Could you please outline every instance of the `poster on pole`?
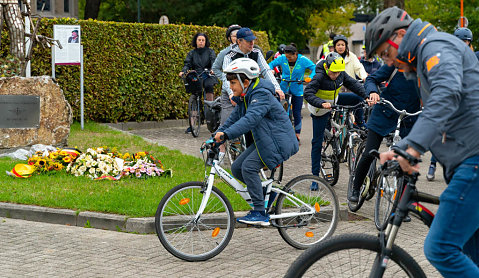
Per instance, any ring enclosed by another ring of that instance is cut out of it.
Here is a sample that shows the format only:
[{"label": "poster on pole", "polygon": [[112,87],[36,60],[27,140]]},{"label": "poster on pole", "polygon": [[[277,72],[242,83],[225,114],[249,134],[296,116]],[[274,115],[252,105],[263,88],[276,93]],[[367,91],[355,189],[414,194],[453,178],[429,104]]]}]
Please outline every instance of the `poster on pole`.
[{"label": "poster on pole", "polygon": [[55,40],[59,40],[63,48],[61,49],[54,45],[54,65],[80,65],[81,61],[80,56],[81,34],[80,25],[54,25],[53,31]]}]

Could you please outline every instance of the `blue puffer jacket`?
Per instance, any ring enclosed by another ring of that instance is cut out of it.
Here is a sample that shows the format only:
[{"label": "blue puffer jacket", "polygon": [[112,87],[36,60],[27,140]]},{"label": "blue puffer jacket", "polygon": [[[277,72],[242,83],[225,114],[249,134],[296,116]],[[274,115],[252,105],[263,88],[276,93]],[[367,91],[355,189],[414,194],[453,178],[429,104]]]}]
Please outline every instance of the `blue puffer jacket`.
[{"label": "blue puffer jacket", "polygon": [[[398,71],[391,80],[385,90],[381,93],[381,97],[391,102],[397,109],[401,110],[406,109],[407,112],[413,113],[420,110],[420,95],[415,81],[410,80],[406,80],[403,73]],[[381,105],[379,104],[374,106],[371,116],[367,124],[368,128],[382,136],[385,136],[395,130],[397,124],[398,114],[391,109],[386,105]],[[396,67],[384,65],[374,73],[366,78],[364,87],[368,95],[372,92],[378,92],[377,85],[384,81],[388,81],[395,68]],[[401,129],[401,137],[405,137],[414,123],[417,117],[408,117],[403,120],[403,123],[406,129]]]},{"label": "blue puffer jacket", "polygon": [[[282,79],[289,80],[303,80],[306,68],[311,70],[310,77],[312,79],[315,75],[315,71],[316,65],[309,59],[303,55],[299,54],[296,62],[291,73],[289,63],[285,55],[283,54],[276,59],[269,63],[270,69],[274,69],[277,66],[281,66],[282,70]],[[303,84],[293,83],[289,83],[282,81],[280,84],[281,90],[286,93],[289,91],[292,95],[297,96],[303,96]]]},{"label": "blue puffer jacket", "polygon": [[252,130],[255,145],[260,158],[269,169],[273,169],[293,155],[300,149],[291,123],[284,109],[279,102],[273,95],[275,90],[272,83],[264,79],[258,78],[255,82],[250,85],[244,98],[232,97],[237,104],[230,116],[224,124],[217,130],[225,133],[228,138],[235,138]]}]

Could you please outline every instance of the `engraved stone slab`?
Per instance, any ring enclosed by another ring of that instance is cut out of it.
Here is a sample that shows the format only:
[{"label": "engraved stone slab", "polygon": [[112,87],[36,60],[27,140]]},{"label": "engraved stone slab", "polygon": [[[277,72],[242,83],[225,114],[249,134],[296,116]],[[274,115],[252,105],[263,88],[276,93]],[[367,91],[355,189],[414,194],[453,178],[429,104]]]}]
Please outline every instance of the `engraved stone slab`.
[{"label": "engraved stone slab", "polygon": [[14,95],[0,95],[0,128],[39,128],[40,120],[40,96]]},{"label": "engraved stone slab", "polygon": [[42,76],[29,78],[21,77],[0,77],[0,153],[2,150],[30,146],[37,144],[60,146],[67,145],[67,141],[70,131],[70,126],[72,122],[72,115],[71,108],[64,95],[60,87],[48,76]]}]

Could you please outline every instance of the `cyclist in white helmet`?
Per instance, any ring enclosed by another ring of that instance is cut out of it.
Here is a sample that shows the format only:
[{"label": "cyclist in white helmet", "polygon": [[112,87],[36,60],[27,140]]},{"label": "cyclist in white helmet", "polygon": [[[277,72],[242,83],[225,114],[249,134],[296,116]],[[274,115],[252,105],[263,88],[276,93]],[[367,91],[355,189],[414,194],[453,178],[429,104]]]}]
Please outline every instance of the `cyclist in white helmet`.
[{"label": "cyclist in white helmet", "polygon": [[238,222],[255,225],[269,226],[269,217],[265,211],[265,204],[259,171],[265,166],[269,169],[274,169],[291,156],[295,154],[299,149],[294,130],[284,109],[273,95],[275,88],[271,82],[265,79],[259,78],[260,72],[259,66],[254,60],[247,58],[238,58],[230,63],[224,70],[234,95],[232,99],[237,104],[228,119],[218,130],[214,137],[217,142],[230,138],[234,138],[251,131],[253,138],[253,142],[234,162],[231,168],[233,176],[245,183],[252,200],[254,207],[247,216],[236,219]]}]

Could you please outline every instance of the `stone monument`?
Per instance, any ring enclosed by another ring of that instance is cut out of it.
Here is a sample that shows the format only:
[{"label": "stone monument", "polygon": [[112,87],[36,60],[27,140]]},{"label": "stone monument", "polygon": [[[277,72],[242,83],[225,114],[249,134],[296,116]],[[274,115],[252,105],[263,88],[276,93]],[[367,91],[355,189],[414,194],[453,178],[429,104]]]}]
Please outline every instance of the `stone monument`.
[{"label": "stone monument", "polygon": [[10,149],[39,144],[59,146],[66,146],[72,120],[72,112],[71,107],[65,98],[61,89],[49,76],[41,76],[28,78],[20,77],[6,77],[0,78],[0,152],[4,149]]}]

